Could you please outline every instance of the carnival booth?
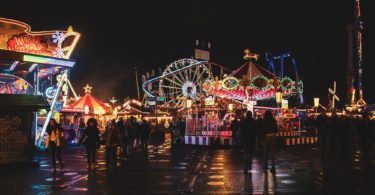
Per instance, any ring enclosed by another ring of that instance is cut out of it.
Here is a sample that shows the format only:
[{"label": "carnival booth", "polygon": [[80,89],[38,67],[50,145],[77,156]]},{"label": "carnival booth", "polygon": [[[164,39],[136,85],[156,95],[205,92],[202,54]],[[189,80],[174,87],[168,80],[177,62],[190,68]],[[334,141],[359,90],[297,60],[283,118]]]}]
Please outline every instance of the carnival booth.
[{"label": "carnival booth", "polygon": [[[110,116],[110,107],[98,99],[94,96],[91,94],[92,87],[88,85],[84,86],[85,91],[85,95],[81,97],[75,102],[68,106],[62,109],[62,112],[69,113],[78,113],[76,112],[82,113],[83,121],[87,121],[87,119],[92,117],[97,119],[98,121],[99,129],[104,130],[107,121],[111,120],[112,116],[111,114]],[[78,120],[74,120],[79,122],[80,120],[76,119]]]},{"label": "carnival booth", "polygon": [[125,101],[126,102],[122,105],[122,109],[118,111],[117,112],[117,117],[121,117],[125,120],[129,119],[132,116],[139,120],[143,117],[150,114],[148,113],[150,112],[145,111],[142,106],[142,102],[139,101],[135,99],[129,99]]},{"label": "carnival booth", "polygon": [[35,142],[35,132],[32,131],[32,125],[34,122],[35,117],[33,113],[34,112],[41,109],[48,109],[50,106],[46,100],[41,96],[18,94],[0,94],[0,165],[14,163],[27,162],[31,162],[33,153],[35,148],[34,144]]},{"label": "carnival booth", "polygon": [[33,130],[36,136],[36,143],[41,146],[49,120],[58,113],[69,98],[69,94],[67,89],[69,73],[71,69],[75,66],[76,62],[71,60],[70,57],[79,39],[80,34],[75,32],[71,26],[66,30],[62,30],[42,31],[38,32],[32,31],[30,26],[22,22],[10,19],[0,18],[0,94],[11,94],[40,95],[46,98],[50,105],[50,110],[44,110],[35,113],[35,123]]}]

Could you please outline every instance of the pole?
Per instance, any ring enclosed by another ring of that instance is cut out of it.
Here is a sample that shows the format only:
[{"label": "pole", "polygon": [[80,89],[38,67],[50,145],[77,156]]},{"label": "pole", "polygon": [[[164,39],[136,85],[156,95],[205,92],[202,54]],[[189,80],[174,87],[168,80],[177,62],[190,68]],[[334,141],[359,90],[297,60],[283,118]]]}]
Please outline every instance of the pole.
[{"label": "pole", "polygon": [[49,111],[47,115],[40,135],[39,138],[37,145],[40,146],[43,140],[43,137],[44,135],[52,115],[54,107],[57,101],[57,99],[59,95],[60,90],[64,79],[66,79],[67,75],[67,71],[63,71],[65,72],[63,73],[61,79],[58,83],[58,88],[56,90],[55,95],[51,104],[51,106]]},{"label": "pole", "polygon": [[336,87],[336,80],[334,83],[333,90],[334,94],[332,96],[332,109],[335,109],[335,101]]},{"label": "pole", "polygon": [[140,99],[140,92],[139,88],[138,77],[137,69],[135,66],[135,75],[136,81],[137,91],[137,95],[139,101]]}]

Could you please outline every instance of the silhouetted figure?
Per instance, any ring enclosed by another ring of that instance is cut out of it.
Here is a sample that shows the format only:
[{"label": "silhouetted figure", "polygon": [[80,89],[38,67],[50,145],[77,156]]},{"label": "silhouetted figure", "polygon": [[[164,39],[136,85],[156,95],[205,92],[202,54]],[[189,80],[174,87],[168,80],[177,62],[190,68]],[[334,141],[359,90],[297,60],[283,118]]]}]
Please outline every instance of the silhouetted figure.
[{"label": "silhouetted figure", "polygon": [[236,148],[238,143],[237,138],[237,136],[240,124],[236,115],[230,125],[230,128],[232,132],[232,142],[233,148]]},{"label": "silhouetted figure", "polygon": [[143,119],[140,124],[141,143],[141,147],[142,151],[147,152],[149,140],[150,131],[151,131],[149,123],[144,119]]},{"label": "silhouetted figure", "polygon": [[264,143],[262,141],[262,135],[261,131],[263,122],[263,119],[258,115],[255,121],[256,129],[255,127],[256,131],[256,149],[258,150],[262,147]]},{"label": "silhouetted figure", "polygon": [[89,169],[93,169],[95,168],[96,158],[96,154],[97,150],[100,146],[100,138],[97,120],[93,118],[89,118],[87,122],[87,126],[84,130],[78,143],[84,145],[86,149],[87,156],[88,166]]},{"label": "silhouetted figure", "polygon": [[244,168],[244,172],[248,172],[252,167],[252,160],[253,152],[255,147],[256,139],[256,127],[254,119],[252,117],[252,112],[247,110],[245,118],[241,120],[239,129],[240,133],[240,139],[243,147],[244,153],[244,161],[245,159]]},{"label": "silhouetted figure", "polygon": [[327,116],[323,113],[324,114],[319,115],[316,120],[315,125],[317,129],[318,133],[318,139],[320,147],[321,155],[321,160],[326,160],[328,157],[328,153],[329,133],[328,120]]},{"label": "silhouetted figure", "polygon": [[360,140],[362,152],[362,156],[364,160],[368,160],[370,156],[371,145],[372,133],[372,123],[367,113],[364,113],[363,115],[363,119],[361,120],[360,125],[358,128],[358,132]]},{"label": "silhouetted figure", "polygon": [[122,145],[121,144],[120,134],[114,122],[112,122],[109,128],[105,130],[105,131],[102,136],[102,138],[106,147],[106,163],[107,167],[116,166],[117,160],[116,155],[117,157],[117,147]]},{"label": "silhouetted figure", "polygon": [[268,170],[268,157],[269,153],[271,155],[272,165],[271,171],[274,172],[275,170],[275,150],[276,134],[278,130],[277,122],[276,121],[273,116],[272,112],[268,109],[265,113],[262,126],[262,132],[264,139],[265,146],[264,147],[264,164],[263,168],[265,172]]}]

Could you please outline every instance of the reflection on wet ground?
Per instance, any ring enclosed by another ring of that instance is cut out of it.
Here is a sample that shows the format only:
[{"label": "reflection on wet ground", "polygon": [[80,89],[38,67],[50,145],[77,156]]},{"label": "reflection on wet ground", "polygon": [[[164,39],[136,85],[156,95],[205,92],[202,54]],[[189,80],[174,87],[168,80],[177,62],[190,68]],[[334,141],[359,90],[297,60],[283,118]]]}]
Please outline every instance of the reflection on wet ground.
[{"label": "reflection on wet ground", "polygon": [[83,148],[71,148],[64,151],[65,170],[52,174],[49,158],[43,153],[39,153],[34,158],[40,162],[40,168],[18,168],[3,170],[0,179],[0,194],[118,194],[122,192],[126,194],[175,194],[184,193],[207,194],[316,194],[324,193],[329,194],[375,194],[372,184],[375,179],[375,158],[364,162],[359,151],[355,151],[351,157],[346,159],[338,158],[322,163],[319,157],[319,148],[312,146],[308,146],[278,149],[276,157],[276,172],[263,171],[262,166],[261,151],[257,152],[252,161],[252,170],[245,172],[241,151],[226,149],[211,149],[187,146],[173,146],[168,142],[158,147],[150,146],[147,153],[136,153],[134,157],[118,162],[117,167],[107,168],[104,159],[105,152],[102,148],[98,153],[98,161],[95,171],[88,171]]}]

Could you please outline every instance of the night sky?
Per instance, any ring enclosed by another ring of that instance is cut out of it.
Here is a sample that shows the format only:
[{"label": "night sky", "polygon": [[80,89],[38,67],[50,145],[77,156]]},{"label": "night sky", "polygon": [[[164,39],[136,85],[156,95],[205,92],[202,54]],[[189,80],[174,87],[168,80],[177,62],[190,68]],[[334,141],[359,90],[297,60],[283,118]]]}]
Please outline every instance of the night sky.
[{"label": "night sky", "polygon": [[[324,102],[329,88],[336,79],[340,96],[344,101],[346,88],[345,75],[346,71],[347,37],[345,25],[353,21],[354,0],[331,1],[325,0],[303,1],[299,0],[227,1],[158,1],[145,2],[137,1],[122,1],[122,4],[105,1],[88,5],[77,5],[77,1],[50,1],[43,3],[27,3],[14,1],[0,6],[0,16],[19,20],[28,23],[34,31],[42,30],[66,29],[71,24],[75,30],[83,34],[72,56],[79,64],[72,71],[72,81],[77,91],[82,95],[83,91],[81,87],[87,83],[93,86],[93,93],[101,99],[115,96],[118,100],[128,96],[136,97],[134,70],[135,65],[143,73],[166,65],[178,59],[194,56],[195,38],[212,41],[211,60],[233,69],[243,64],[243,51],[246,47],[260,54],[263,59],[264,52],[278,53],[291,51],[298,64],[300,73],[305,85],[305,102],[312,104],[312,96],[320,96]],[[370,15],[370,1],[362,1],[362,10],[364,21],[364,84],[365,100],[375,103],[375,91],[371,85],[375,83],[374,68],[374,37],[374,17]]]}]

